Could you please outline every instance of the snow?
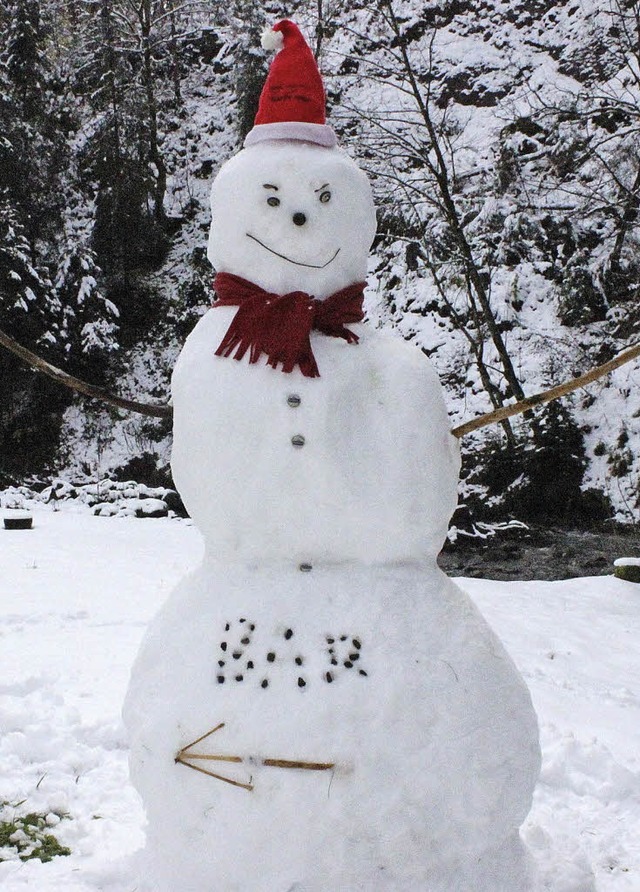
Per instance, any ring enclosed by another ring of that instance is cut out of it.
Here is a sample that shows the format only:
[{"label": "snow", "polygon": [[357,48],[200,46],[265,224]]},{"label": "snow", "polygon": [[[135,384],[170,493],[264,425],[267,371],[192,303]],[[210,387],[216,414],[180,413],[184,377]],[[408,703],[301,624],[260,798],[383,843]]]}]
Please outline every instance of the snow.
[{"label": "snow", "polygon": [[[226,892],[321,891],[345,886],[357,892],[411,892],[428,884],[430,892],[531,890],[529,858],[518,831],[529,810],[540,767],[537,721],[528,690],[508,655],[466,595],[434,566],[454,505],[459,462],[439,382],[430,362],[411,345],[359,327],[357,345],[311,332],[322,375],[314,379],[214,355],[235,310],[215,306],[196,326],[181,352],[172,379],[174,414],[173,475],[187,508],[205,537],[206,559],[174,592],[149,628],[134,666],[123,712],[131,743],[131,777],[144,802],[149,831],[140,870],[142,886],[154,892],[201,892],[214,882]],[[273,294],[304,293],[319,298],[362,281],[376,218],[367,178],[343,152],[280,140],[246,149],[224,165],[212,187],[209,257],[219,271],[249,278]],[[282,758],[331,766],[328,791],[311,775],[261,769]],[[192,753],[212,721],[236,754]],[[245,765],[248,759],[255,775],[228,776],[202,768],[219,762]],[[223,786],[214,795],[203,773]],[[238,800],[238,786],[253,793]],[[185,777],[181,764],[198,771]]]},{"label": "snow", "polygon": [[[361,337],[357,346],[312,332],[312,345],[320,370],[320,378],[306,378],[297,370],[287,375],[267,367],[214,356],[236,308],[211,309],[190,334],[173,376],[174,430],[172,465],[174,479],[190,513],[218,558],[290,562],[358,559],[368,563],[408,559],[437,552],[446,534],[448,520],[455,507],[459,445],[449,433],[449,423],[434,369],[419,350],[390,335],[357,324],[349,327]],[[303,433],[306,444],[298,450],[291,445],[291,438]],[[295,409],[286,400],[291,394],[301,398]],[[429,419],[427,424],[415,425],[415,417]]]},{"label": "snow", "polygon": [[[536,722],[526,689],[493,636],[461,591],[426,563],[374,566],[357,561],[319,564],[307,573],[283,562],[257,566],[205,564],[176,589],[150,628],[135,664],[125,705],[125,721],[131,732],[133,783],[142,794],[150,823],[145,875],[153,877],[149,890],[200,892],[215,880],[224,892],[284,892],[292,887],[311,892],[337,888],[414,892],[429,876],[429,892],[475,889],[479,876],[488,890],[523,888],[517,829],[527,815],[539,769]],[[226,726],[210,744],[214,753],[245,753],[251,767],[215,766],[223,775],[254,786],[251,796],[173,765],[176,753],[220,721]],[[263,758],[295,759],[339,766],[327,779],[259,767]]]},{"label": "snow", "polygon": [[[365,280],[368,252],[375,233],[376,219],[370,188],[366,177],[344,151],[286,140],[268,140],[241,151],[223,165],[213,185],[211,195],[212,223],[209,240],[208,256],[216,270],[239,275],[276,294],[284,294],[293,290],[304,291],[317,298],[325,298],[344,286]],[[294,225],[293,214],[302,213],[306,219],[302,225]],[[288,263],[280,260],[283,255],[290,259]]]},{"label": "snow", "polygon": [[[59,512],[35,507],[33,531],[1,531],[2,562],[0,646],[0,800],[25,801],[19,810],[68,815],[53,830],[73,854],[50,862],[0,863],[0,886],[8,892],[29,888],[42,892],[134,892],[130,854],[143,843],[143,810],[127,779],[127,750],[119,715],[130,669],[146,625],[170,590],[202,556],[202,541],[190,524],[173,520],[105,519],[64,508]],[[543,769],[523,834],[545,876],[550,892],[635,892],[640,884],[640,720],[639,587],[610,576],[555,582],[495,582],[487,580],[459,580],[502,639],[529,686],[541,724]]]}]

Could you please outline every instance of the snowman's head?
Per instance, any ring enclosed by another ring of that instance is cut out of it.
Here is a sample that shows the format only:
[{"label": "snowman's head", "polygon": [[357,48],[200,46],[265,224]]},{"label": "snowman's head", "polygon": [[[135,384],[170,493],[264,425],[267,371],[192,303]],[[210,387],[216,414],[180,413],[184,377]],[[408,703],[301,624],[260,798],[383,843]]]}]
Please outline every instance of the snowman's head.
[{"label": "snowman's head", "polygon": [[212,222],[207,255],[217,271],[231,273],[250,280],[269,291],[280,294],[298,290],[323,298],[343,287],[365,279],[368,253],[376,228],[375,211],[368,178],[342,150],[294,140],[264,140],[241,151],[222,167],[213,185],[211,195]]}]

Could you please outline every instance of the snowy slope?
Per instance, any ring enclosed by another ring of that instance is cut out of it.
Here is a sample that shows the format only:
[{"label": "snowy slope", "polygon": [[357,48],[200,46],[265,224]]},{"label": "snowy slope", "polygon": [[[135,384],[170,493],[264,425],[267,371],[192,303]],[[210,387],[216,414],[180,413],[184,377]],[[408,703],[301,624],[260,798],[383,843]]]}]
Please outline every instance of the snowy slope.
[{"label": "snowy slope", "polygon": [[[37,509],[33,532],[0,532],[0,552],[3,570],[0,599],[0,800],[17,803],[16,812],[49,812],[52,830],[73,853],[47,864],[9,860],[0,863],[0,887],[8,892],[29,888],[41,892],[134,892],[129,858],[143,841],[143,814],[127,778],[126,746],[119,716],[130,668],[146,623],[177,580],[200,559],[200,536],[190,524],[173,520],[107,519],[75,512]],[[640,660],[636,645],[640,631],[640,596],[637,586],[607,577],[551,583],[460,580],[509,649],[530,687],[541,724],[544,764],[533,810],[524,829],[551,892],[636,892],[640,885]]]},{"label": "snowy slope", "polygon": [[[451,158],[452,192],[478,265],[490,282],[491,305],[524,391],[529,395],[581,372],[634,342],[640,329],[634,280],[638,236],[635,224],[627,235],[622,260],[632,295],[617,303],[615,294],[596,316],[561,325],[560,315],[568,293],[581,309],[584,291],[603,289],[625,193],[616,194],[616,178],[633,193],[639,100],[632,50],[625,44],[615,6],[586,0],[417,3],[413,0],[394,0],[394,8],[424,92],[429,91],[434,117]],[[467,341],[454,324],[422,259],[414,251],[434,251],[449,300],[464,319],[468,314],[460,277],[425,166],[408,157],[400,137],[420,147],[428,141],[401,70],[401,60],[390,27],[369,3],[356,2],[327,8],[320,60],[328,93],[329,119],[340,135],[341,144],[361,162],[373,179],[382,235],[371,259],[367,307],[370,323],[393,328],[429,353],[443,378],[453,425],[491,408]],[[193,24],[194,40],[210,47],[203,55],[186,50],[180,85],[184,104],[179,116],[168,107],[161,111],[162,148],[168,172],[166,211],[178,223],[167,258],[144,279],[165,312],[123,356],[115,388],[129,394],[167,400],[170,371],[182,342],[209,302],[212,271],[204,255],[209,221],[208,192],[214,175],[238,145],[235,75],[242,44],[236,25],[214,10],[198,12]],[[606,380],[566,400],[585,443],[587,467],[581,486],[600,490],[610,501],[617,521],[638,521],[637,477],[640,466],[638,360]],[[100,476],[144,453],[166,468],[171,438],[162,424],[81,404],[67,411],[58,468]],[[585,96],[614,110],[601,126],[585,113],[586,126],[559,120],[552,107],[557,103],[586,103]],[[316,4],[304,1],[287,10],[311,36],[316,26]],[[487,338],[483,351],[495,386],[511,400],[494,348]],[[485,435],[468,438],[464,447],[478,457]],[[602,164],[583,160],[584,146],[601,151]],[[420,196],[412,209],[406,195],[414,187]]]},{"label": "snowy slope", "polygon": [[[604,162],[629,189],[627,154],[635,140],[638,98],[631,74],[637,61],[620,40],[622,4],[601,4],[586,0],[547,2],[393,4],[422,94],[432,97],[431,115],[448,163],[451,193],[481,273],[487,277],[491,305],[525,394],[529,395],[582,372],[638,340],[637,293],[627,301],[610,291],[599,313],[587,314],[590,284],[605,290],[615,230],[600,215],[603,206],[617,203],[594,156],[600,151]],[[372,266],[368,306],[371,322],[391,326],[429,352],[445,382],[452,419],[457,423],[491,408],[465,337],[452,321],[453,309],[464,322],[469,310],[435,181],[425,170],[423,147],[430,139],[403,69],[397,41],[387,50],[389,24],[372,11],[359,9],[348,16],[348,25],[326,46],[325,63],[340,84],[332,114],[356,138],[352,144],[374,178],[385,235]],[[582,488],[597,487],[612,501],[616,518],[627,523],[637,519],[638,361],[566,401],[585,439],[588,466]],[[623,101],[630,115],[625,126],[598,130],[596,108],[616,108]],[[499,357],[486,337],[484,348],[494,382],[502,388]],[[578,109],[589,123],[582,130],[562,120],[559,109]],[[430,254],[447,295],[448,308],[422,261]],[[567,293],[583,316],[581,322],[565,316]],[[636,233],[629,232],[625,251],[634,257]],[[474,452],[479,444],[468,439],[465,447]]]}]

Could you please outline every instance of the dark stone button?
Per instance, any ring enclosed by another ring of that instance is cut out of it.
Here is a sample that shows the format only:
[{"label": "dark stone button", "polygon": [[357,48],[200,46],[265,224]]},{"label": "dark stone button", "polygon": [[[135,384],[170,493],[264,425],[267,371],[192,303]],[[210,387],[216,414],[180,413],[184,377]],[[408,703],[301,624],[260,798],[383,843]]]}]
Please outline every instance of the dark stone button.
[{"label": "dark stone button", "polygon": [[295,435],[291,438],[291,442],[294,447],[299,448],[303,447],[305,443],[305,437],[299,434]]},{"label": "dark stone button", "polygon": [[287,397],[287,403],[290,407],[295,408],[301,405],[301,399],[299,395],[296,394],[292,394]]}]

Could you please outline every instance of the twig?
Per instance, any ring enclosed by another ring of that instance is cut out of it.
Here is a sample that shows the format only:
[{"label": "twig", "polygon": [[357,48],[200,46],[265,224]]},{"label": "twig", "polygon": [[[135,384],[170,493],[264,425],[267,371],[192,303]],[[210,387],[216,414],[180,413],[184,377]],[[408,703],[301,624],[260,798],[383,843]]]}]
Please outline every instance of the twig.
[{"label": "twig", "polygon": [[[192,747],[206,739],[225,726],[225,723],[220,723],[209,731],[181,749],[175,757],[175,763],[181,764],[214,778],[244,789],[253,790],[253,783],[243,783],[208,770],[192,763],[194,761],[217,761],[238,764],[242,764],[246,761],[244,757],[233,755],[209,754],[188,752]],[[285,769],[297,769],[319,771],[332,770],[336,763],[314,762],[273,758],[260,759],[259,764],[264,766]]]},{"label": "twig", "polygon": [[485,414],[452,429],[451,433],[456,437],[460,438],[471,432],[513,416],[524,413],[530,409],[562,397],[606,375],[640,355],[640,344],[637,344],[605,363],[592,369],[588,372],[569,381],[542,392],[526,398],[512,405],[502,407],[492,412]]},{"label": "twig", "polygon": [[103,388],[86,382],[67,373],[43,359],[15,341],[2,331],[0,331],[0,344],[12,353],[20,358],[35,370],[42,372],[59,383],[86,396],[97,399],[120,408],[148,416],[164,418],[172,417],[172,408],[167,405],[154,405],[127,399],[110,393]]},{"label": "twig", "polygon": [[[596,367],[588,372],[569,381],[510,405],[482,415],[452,429],[453,436],[459,438],[491,424],[497,423],[564,396],[606,375],[640,355],[640,344],[636,344],[608,362]],[[170,405],[153,405],[123,398],[110,393],[103,388],[89,383],[75,377],[54,366],[15,341],[0,329],[0,344],[34,369],[42,372],[58,382],[86,396],[97,399],[123,409],[152,417],[171,418],[173,410]],[[189,745],[182,752],[209,736],[225,724],[223,723]]]},{"label": "twig", "polygon": [[265,766],[289,769],[299,769],[319,771],[330,770],[335,767],[335,763],[330,763],[310,762],[294,760],[276,759],[263,759],[261,764]]},{"label": "twig", "polygon": [[180,758],[176,758],[176,763],[184,765],[194,770],[232,785],[251,791],[254,789],[253,784],[249,783],[244,783],[212,772],[191,763]]},{"label": "twig", "polygon": [[190,760],[201,760],[220,761],[237,763],[241,763],[244,761],[242,757],[230,755],[218,755],[195,753],[185,753],[182,751],[175,760],[178,761],[183,755]]},{"label": "twig", "polygon": [[212,735],[225,726],[225,722],[221,722],[216,726],[181,749],[178,755],[181,755],[194,746],[207,738]]}]

